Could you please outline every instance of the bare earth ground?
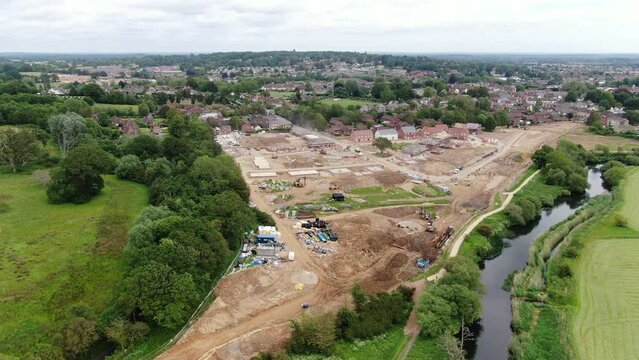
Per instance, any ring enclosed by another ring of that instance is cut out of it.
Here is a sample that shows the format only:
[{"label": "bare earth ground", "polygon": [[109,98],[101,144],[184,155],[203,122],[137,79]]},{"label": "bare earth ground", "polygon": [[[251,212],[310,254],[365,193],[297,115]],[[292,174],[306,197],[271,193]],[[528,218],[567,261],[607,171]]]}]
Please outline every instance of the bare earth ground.
[{"label": "bare earth ground", "polygon": [[[289,321],[302,313],[301,303],[310,303],[310,313],[323,313],[350,304],[350,287],[357,281],[368,291],[381,291],[394,288],[419,271],[415,264],[417,257],[436,257],[439,252],[433,245],[433,235],[424,231],[424,223],[417,214],[420,206],[396,206],[335,214],[325,217],[339,237],[339,242],[327,244],[328,254],[319,254],[308,249],[294,234],[296,221],[274,216],[278,228],[287,244],[287,251],[295,251],[295,261],[249,268],[225,277],[215,290],[216,298],[207,310],[177,343],[159,357],[163,359],[248,359],[259,351],[281,349],[290,330]],[[528,130],[511,129],[479,136],[497,138],[499,143],[463,150],[455,155],[455,149],[446,150],[446,162],[465,164],[464,170],[455,176],[434,174],[429,167],[430,155],[423,161],[408,167],[398,165],[398,152],[389,158],[379,158],[362,146],[363,156],[356,156],[345,148],[354,145],[344,138],[332,139],[343,149],[330,151],[325,155],[305,149],[303,139],[290,135],[256,135],[242,139],[239,146],[225,146],[227,152],[234,153],[252,190],[251,200],[262,210],[272,214],[276,206],[273,202],[277,194],[292,194],[291,203],[311,201],[329,192],[329,185],[338,184],[342,190],[365,186],[397,186],[410,190],[413,184],[398,170],[408,170],[448,186],[453,193],[453,203],[437,206],[436,228],[442,229],[449,225],[459,227],[470,218],[475,211],[489,207],[494,194],[510,187],[530,164],[530,155],[543,143],[554,143],[561,136],[577,126],[571,122],[532,127]],[[316,168],[321,175],[308,177],[305,188],[292,188],[281,193],[271,193],[259,190],[258,185],[264,180],[249,177],[249,173],[258,172],[252,164],[253,156],[264,156],[278,174],[277,179],[293,181],[286,170]],[[382,167],[384,171],[361,176],[353,174],[372,166]],[[263,150],[275,142],[289,146],[285,152]],[[349,168],[351,173],[333,174],[329,169]],[[494,155],[482,159],[483,154],[495,151]],[[314,166],[309,162],[321,162],[323,166]],[[401,222],[409,227],[398,227]]]}]

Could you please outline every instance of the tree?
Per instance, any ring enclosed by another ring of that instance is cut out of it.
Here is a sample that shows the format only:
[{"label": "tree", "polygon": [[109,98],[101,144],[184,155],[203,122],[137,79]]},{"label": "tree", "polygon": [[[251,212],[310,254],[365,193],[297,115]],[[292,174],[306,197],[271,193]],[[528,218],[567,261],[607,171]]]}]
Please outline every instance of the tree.
[{"label": "tree", "polygon": [[371,91],[371,94],[373,98],[380,99],[381,95],[384,90],[388,89],[388,85],[385,81],[381,79],[377,79],[373,84]]},{"label": "tree", "polygon": [[42,153],[42,147],[33,133],[27,130],[20,130],[12,128],[4,128],[0,130],[0,160],[9,164],[13,172],[15,173],[21,170],[22,168],[35,159]]},{"label": "tree", "polygon": [[567,102],[576,102],[578,99],[578,94],[577,92],[573,90],[569,90],[566,95],[564,101]]},{"label": "tree", "polygon": [[139,321],[131,322],[119,317],[111,322],[109,326],[105,330],[105,334],[109,340],[116,343],[125,353],[130,346],[144,338],[149,331],[149,327],[146,323]]},{"label": "tree", "polygon": [[149,106],[145,103],[143,102],[138,105],[138,114],[143,117],[149,114],[150,112]]},{"label": "tree", "polygon": [[438,296],[435,295],[431,292],[427,291],[422,296],[418,305],[417,312],[418,320],[422,326],[422,331],[427,337],[435,338],[443,334],[447,333],[450,326],[453,311],[447,301]]},{"label": "tree", "polygon": [[602,126],[602,122],[601,115],[599,112],[595,111],[590,113],[585,123],[589,126],[597,127],[601,127]]},{"label": "tree", "polygon": [[90,146],[80,146],[70,151],[68,157],[63,160],[60,168],[53,170],[51,181],[47,189],[47,194],[48,198],[51,203],[63,203],[67,202],[78,203],[83,203],[88,202],[91,198],[99,193],[104,186],[104,182],[99,173],[111,171],[115,165],[115,163],[111,155],[101,149]]},{"label": "tree", "polygon": [[144,166],[138,157],[134,155],[126,155],[121,158],[117,160],[115,173],[118,178],[142,182],[144,181],[145,170]]},{"label": "tree", "polygon": [[391,101],[396,100],[396,96],[392,89],[386,88],[386,89],[382,91],[380,95],[380,99],[382,103],[387,103]]},{"label": "tree", "polygon": [[612,187],[617,186],[620,184],[626,173],[625,167],[621,166],[614,166],[603,172],[603,177],[604,181],[607,185]]},{"label": "tree", "polygon": [[487,116],[487,117],[483,123],[482,125],[487,132],[493,132],[495,129],[497,125],[495,119],[492,117],[494,116]]},{"label": "tree", "polygon": [[381,137],[377,138],[373,141],[373,146],[379,149],[381,155],[382,154],[383,154],[385,150],[392,147],[392,143],[389,139]]},{"label": "tree", "polygon": [[78,145],[82,139],[86,130],[85,120],[79,115],[75,113],[68,112],[65,114],[55,115],[49,118],[48,124],[51,135],[59,147],[63,157],[66,157],[67,153],[74,147]]},{"label": "tree", "polygon": [[122,303],[133,313],[138,308],[142,315],[154,321],[159,325],[167,328],[174,329],[182,325],[189,317],[198,298],[196,287],[191,274],[187,273],[178,274],[168,265],[151,260],[149,263],[134,268],[125,280]]},{"label": "tree", "polygon": [[95,341],[99,340],[99,335],[96,328],[96,323],[83,317],[76,317],[67,325],[64,331],[64,342],[65,350],[73,357],[85,353]]},{"label": "tree", "polygon": [[306,354],[304,355],[317,354],[329,355],[334,351],[335,335],[335,321],[332,314],[326,314],[313,317],[303,315],[301,319],[291,321],[292,332],[290,341],[288,345],[288,350],[295,354]]},{"label": "tree", "polygon": [[88,97],[95,101],[99,101],[105,94],[104,90],[98,85],[94,83],[86,83],[88,84],[83,84],[79,89],[79,95]]},{"label": "tree", "polygon": [[439,341],[441,349],[446,353],[446,358],[449,360],[465,360],[465,352],[463,348],[463,345],[460,340],[448,332],[440,336]]},{"label": "tree", "polygon": [[135,155],[142,161],[143,161],[157,157],[161,152],[161,146],[159,140],[155,137],[148,135],[142,135],[131,138],[124,145],[122,151],[126,154]]}]

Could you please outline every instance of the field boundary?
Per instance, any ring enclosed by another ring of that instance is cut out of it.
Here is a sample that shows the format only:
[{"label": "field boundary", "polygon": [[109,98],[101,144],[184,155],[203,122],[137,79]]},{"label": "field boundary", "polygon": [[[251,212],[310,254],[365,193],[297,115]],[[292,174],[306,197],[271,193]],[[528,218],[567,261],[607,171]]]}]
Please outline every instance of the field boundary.
[{"label": "field boundary", "polygon": [[[205,305],[209,305],[214,300],[213,293],[220,281],[225,277],[232,273],[231,271],[237,260],[241,252],[241,247],[240,247],[226,270],[213,282],[213,286],[209,292],[198,306],[184,326],[180,330],[180,331],[164,344],[155,350],[147,354],[142,355],[141,359],[154,359],[169,348],[182,337],[193,324],[204,312]],[[136,353],[132,353],[124,357],[128,359]]]}]

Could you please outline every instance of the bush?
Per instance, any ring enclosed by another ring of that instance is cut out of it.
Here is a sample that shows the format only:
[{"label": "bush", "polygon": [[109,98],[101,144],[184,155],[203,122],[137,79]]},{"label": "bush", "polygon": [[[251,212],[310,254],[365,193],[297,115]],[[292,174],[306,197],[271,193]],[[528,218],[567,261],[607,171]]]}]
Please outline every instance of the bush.
[{"label": "bush", "polygon": [[624,167],[623,166],[614,166],[610,168],[603,173],[603,179],[607,185],[613,187],[618,186],[625,175],[626,172]]},{"label": "bush", "polygon": [[620,227],[627,227],[628,223],[628,219],[626,217],[619,213],[616,213],[614,216],[614,222],[615,226]]},{"label": "bush", "polygon": [[492,227],[488,224],[482,224],[478,226],[477,231],[482,235],[486,237],[490,237],[493,236],[494,233]]},{"label": "bush", "polygon": [[568,264],[564,263],[559,263],[561,264],[558,264],[556,269],[558,277],[564,278],[568,277],[572,277],[573,273],[572,270]]},{"label": "bush", "polygon": [[117,160],[115,173],[118,178],[122,179],[131,180],[139,182],[143,182],[145,178],[145,171],[144,166],[140,160],[137,155],[126,155],[121,158]]},{"label": "bush", "polygon": [[9,210],[9,205],[5,202],[1,200],[0,201],[0,214],[5,213]]}]

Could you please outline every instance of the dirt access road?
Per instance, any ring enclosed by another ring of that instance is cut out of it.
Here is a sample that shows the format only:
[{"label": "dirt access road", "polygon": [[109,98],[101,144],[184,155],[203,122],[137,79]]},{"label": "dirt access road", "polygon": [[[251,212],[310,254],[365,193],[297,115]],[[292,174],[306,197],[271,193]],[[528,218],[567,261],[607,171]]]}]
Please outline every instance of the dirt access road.
[{"label": "dirt access road", "polygon": [[[389,268],[390,259],[404,259],[400,265],[411,263],[414,255],[390,246],[377,254],[378,258],[368,260],[364,269],[336,272],[331,267],[342,265],[335,262],[323,262],[306,249],[304,244],[298,240],[293,230],[294,221],[275,217],[276,224],[287,244],[287,250],[296,252],[296,261],[281,264],[273,269],[263,266],[251,268],[225,277],[216,288],[216,299],[205,312],[174,346],[161,355],[159,359],[248,359],[257,352],[281,349],[287,336],[290,332],[289,320],[302,314],[301,303],[312,303],[311,313],[321,313],[335,310],[349,302],[349,290],[353,283],[368,279],[386,271],[393,285],[401,284],[404,268]],[[525,167],[526,163],[502,164],[498,162],[516,153],[530,153],[542,143],[550,143],[566,131],[573,128],[574,124],[559,124],[546,128],[515,134],[516,138],[502,146],[501,151],[478,164],[476,172],[486,172],[485,168],[505,168],[505,181],[492,185],[502,190],[514,182],[519,170]],[[273,205],[252,185],[252,201],[262,210],[271,213]],[[467,195],[474,197],[485,188],[485,184],[473,182],[473,186],[466,188],[465,193],[455,191],[455,198]],[[388,170],[401,170],[402,167],[372,155],[370,160],[382,165]],[[398,230],[391,230],[393,225],[382,225],[378,218],[372,218],[373,224],[360,226],[388,226],[388,235]],[[248,177],[248,173],[254,171],[251,166],[243,166],[243,173],[248,183],[253,180]],[[345,214],[347,221],[355,220],[350,213]],[[296,289],[295,285],[301,283],[303,290]],[[449,214],[459,219],[461,214]],[[352,261],[353,257],[345,257],[346,261]],[[486,174],[485,178],[490,179],[491,174]],[[470,174],[472,169],[465,171]]]}]

